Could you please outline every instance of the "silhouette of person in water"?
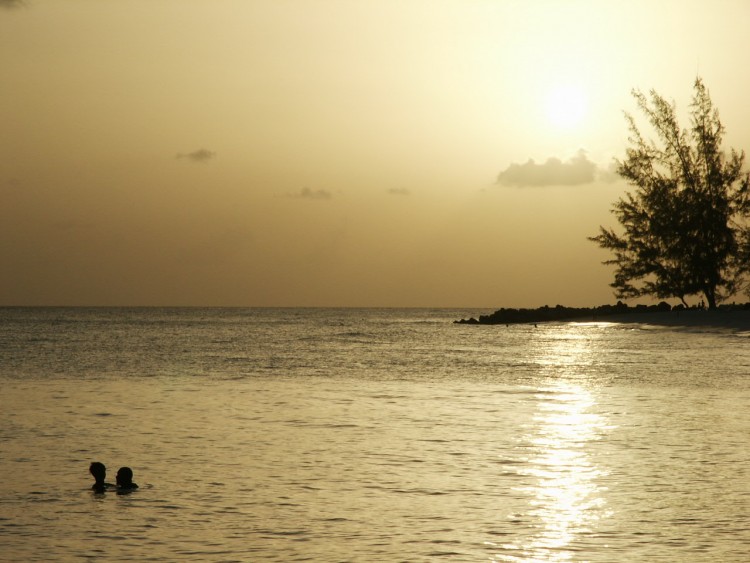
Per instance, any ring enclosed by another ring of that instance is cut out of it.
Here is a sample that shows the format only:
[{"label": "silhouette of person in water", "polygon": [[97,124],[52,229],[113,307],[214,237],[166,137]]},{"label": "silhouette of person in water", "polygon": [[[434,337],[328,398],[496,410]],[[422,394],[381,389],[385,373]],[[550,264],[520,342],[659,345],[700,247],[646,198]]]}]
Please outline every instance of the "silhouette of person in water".
[{"label": "silhouette of person in water", "polygon": [[133,472],[131,468],[127,467],[121,467],[117,473],[116,478],[118,493],[123,492],[131,491],[137,489],[138,485],[132,481],[133,476]]},{"label": "silhouette of person in water", "polygon": [[111,484],[105,482],[106,474],[106,468],[104,464],[100,462],[92,462],[88,470],[95,479],[95,482],[92,488],[95,493],[104,493],[107,488],[112,488]]}]

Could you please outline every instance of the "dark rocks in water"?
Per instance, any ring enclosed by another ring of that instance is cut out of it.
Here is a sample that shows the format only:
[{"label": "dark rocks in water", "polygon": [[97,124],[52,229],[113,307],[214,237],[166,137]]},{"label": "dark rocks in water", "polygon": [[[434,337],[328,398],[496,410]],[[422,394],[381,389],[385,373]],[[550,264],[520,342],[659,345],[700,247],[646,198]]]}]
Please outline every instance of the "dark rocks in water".
[{"label": "dark rocks in water", "polygon": [[619,301],[614,305],[606,305],[590,308],[575,308],[558,305],[554,307],[545,306],[535,309],[522,309],[502,308],[488,315],[483,315],[478,318],[461,319],[453,322],[460,324],[484,324],[488,325],[501,324],[535,323],[542,322],[577,320],[587,318],[591,320],[600,320],[608,316],[635,313],[662,312],[669,312],[672,308],[669,304],[663,301],[656,305],[638,305],[631,307]]}]

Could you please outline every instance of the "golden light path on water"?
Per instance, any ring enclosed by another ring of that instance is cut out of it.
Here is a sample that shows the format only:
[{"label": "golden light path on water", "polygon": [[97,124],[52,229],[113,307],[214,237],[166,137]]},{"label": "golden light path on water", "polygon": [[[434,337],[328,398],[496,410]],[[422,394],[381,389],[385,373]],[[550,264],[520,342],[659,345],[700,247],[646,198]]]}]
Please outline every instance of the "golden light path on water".
[{"label": "golden light path on water", "polygon": [[553,375],[548,384],[539,388],[536,412],[524,441],[529,452],[524,465],[518,472],[529,478],[528,485],[519,488],[519,492],[529,498],[528,512],[520,517],[535,522],[538,531],[523,541],[502,545],[503,554],[494,561],[574,561],[581,542],[595,532],[596,523],[610,516],[605,498],[606,490],[600,483],[607,471],[597,465],[590,452],[592,445],[612,429],[606,417],[596,412],[596,393],[579,382],[585,378],[586,366],[591,364],[596,353],[596,336],[574,325],[564,327],[543,345],[543,351],[536,360],[542,369],[549,368]]}]

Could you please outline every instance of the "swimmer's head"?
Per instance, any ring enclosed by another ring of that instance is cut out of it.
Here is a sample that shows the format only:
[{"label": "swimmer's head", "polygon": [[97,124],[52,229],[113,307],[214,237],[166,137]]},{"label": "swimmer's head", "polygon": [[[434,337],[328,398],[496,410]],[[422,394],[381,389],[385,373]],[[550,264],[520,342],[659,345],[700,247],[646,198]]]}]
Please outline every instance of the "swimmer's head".
[{"label": "swimmer's head", "polygon": [[132,470],[128,467],[121,467],[118,471],[116,477],[116,481],[119,486],[123,486],[130,485],[132,482],[133,474]]},{"label": "swimmer's head", "polygon": [[90,472],[97,482],[104,482],[106,475],[106,468],[104,464],[100,462],[91,462],[89,470]]}]

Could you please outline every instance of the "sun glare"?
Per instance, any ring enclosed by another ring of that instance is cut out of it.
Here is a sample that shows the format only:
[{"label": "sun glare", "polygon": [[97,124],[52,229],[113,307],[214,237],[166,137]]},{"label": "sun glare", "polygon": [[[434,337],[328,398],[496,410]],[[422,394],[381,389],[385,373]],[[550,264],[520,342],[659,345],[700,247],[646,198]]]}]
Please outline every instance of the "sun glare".
[{"label": "sun glare", "polygon": [[587,108],[588,102],[586,94],[583,89],[575,85],[567,84],[562,84],[554,87],[549,90],[546,96],[545,103],[545,108],[546,116],[550,124],[558,128],[565,129],[570,129],[579,125],[583,120],[587,112]]}]

